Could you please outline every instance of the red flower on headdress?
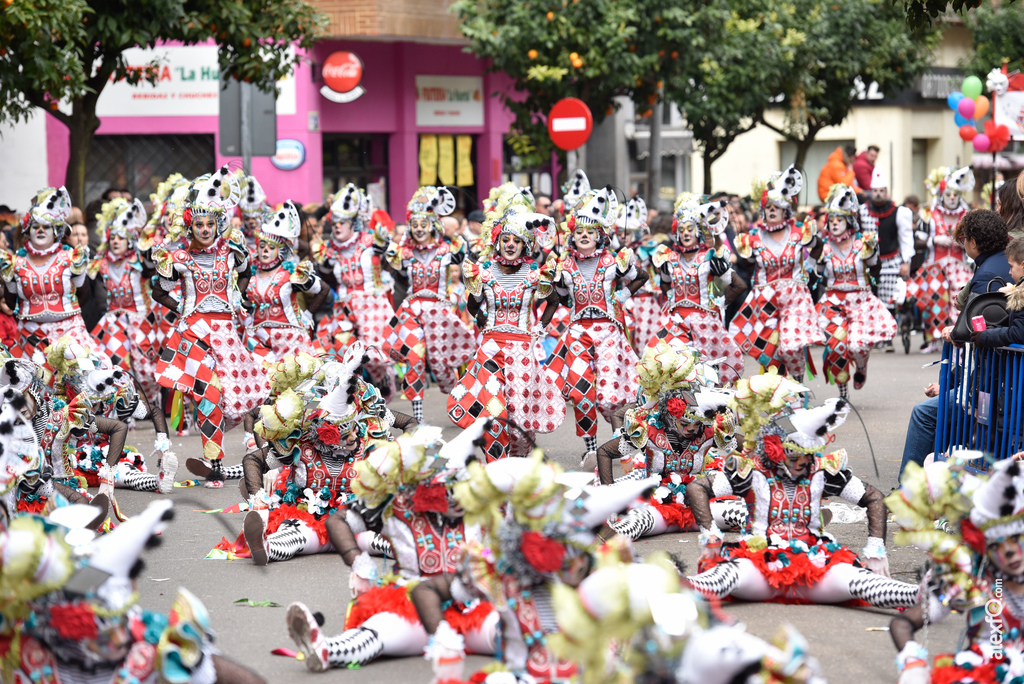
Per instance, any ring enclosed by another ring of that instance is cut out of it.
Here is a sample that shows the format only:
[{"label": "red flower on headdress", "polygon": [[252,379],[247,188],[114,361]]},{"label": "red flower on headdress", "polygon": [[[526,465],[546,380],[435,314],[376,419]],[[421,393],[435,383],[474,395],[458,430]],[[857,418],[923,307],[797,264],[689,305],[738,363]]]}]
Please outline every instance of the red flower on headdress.
[{"label": "red flower on headdress", "polygon": [[416,513],[432,512],[445,513],[449,508],[446,486],[442,485],[435,485],[419,484],[416,489],[412,497],[413,509]]},{"label": "red flower on headdress", "polygon": [[191,208],[187,208],[183,210],[182,214],[184,225],[187,227],[191,227],[192,223],[192,212]]},{"label": "red flower on headdress", "polygon": [[973,524],[969,518],[964,518],[960,524],[962,537],[969,547],[978,553],[984,553],[987,545],[987,542],[983,532]]},{"label": "red flower on headdress", "polygon": [[778,435],[770,435],[763,438],[765,456],[773,463],[781,463],[785,457],[785,451],[781,439]]},{"label": "red flower on headdress", "polygon": [[667,402],[667,409],[671,415],[677,418],[683,417],[687,409],[687,405],[685,401],[677,397],[672,397]]},{"label": "red flower on headdress", "polygon": [[331,423],[325,423],[317,428],[317,438],[323,443],[329,445],[337,445],[340,441],[341,433],[338,427]]},{"label": "red flower on headdress", "polygon": [[79,641],[85,639],[94,639],[99,635],[93,610],[88,604],[76,603],[56,606],[50,609],[50,624],[61,638],[69,640]]},{"label": "red flower on headdress", "polygon": [[529,531],[524,533],[521,538],[521,550],[526,560],[538,571],[544,573],[558,572],[562,568],[564,556],[566,552],[564,545],[552,540],[541,533]]},{"label": "red flower on headdress", "polygon": [[571,234],[576,228],[575,216],[571,213],[567,220],[567,229]]}]

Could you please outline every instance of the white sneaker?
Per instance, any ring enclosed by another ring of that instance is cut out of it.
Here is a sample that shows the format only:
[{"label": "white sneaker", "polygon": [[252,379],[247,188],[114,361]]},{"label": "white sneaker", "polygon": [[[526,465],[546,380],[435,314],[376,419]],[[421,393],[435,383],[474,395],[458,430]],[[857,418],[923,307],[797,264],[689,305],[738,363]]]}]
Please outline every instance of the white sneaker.
[{"label": "white sneaker", "polygon": [[161,460],[160,469],[158,476],[158,485],[160,493],[165,494],[169,494],[172,492],[179,464],[176,455],[172,452],[165,452]]},{"label": "white sneaker", "polygon": [[303,655],[303,661],[309,671],[322,672],[331,668],[328,661],[329,653],[326,639],[314,616],[304,604],[296,602],[290,605],[287,610],[286,619],[289,635]]}]

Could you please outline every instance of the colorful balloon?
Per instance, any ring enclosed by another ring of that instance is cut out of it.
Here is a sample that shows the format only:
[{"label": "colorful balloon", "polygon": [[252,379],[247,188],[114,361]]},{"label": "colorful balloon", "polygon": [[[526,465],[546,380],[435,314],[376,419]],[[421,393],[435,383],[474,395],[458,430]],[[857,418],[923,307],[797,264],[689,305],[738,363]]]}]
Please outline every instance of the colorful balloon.
[{"label": "colorful balloon", "polygon": [[975,106],[974,119],[982,119],[989,111],[990,107],[990,101],[985,95],[979,95],[975,100]]},{"label": "colorful balloon", "polygon": [[985,152],[989,150],[990,144],[990,139],[987,135],[980,133],[973,138],[972,142],[975,150],[979,152]]},{"label": "colorful balloon", "polygon": [[958,128],[960,128],[971,123],[970,120],[961,115],[962,114],[957,113],[954,118],[956,124]]},{"label": "colorful balloon", "polygon": [[951,93],[947,98],[947,104],[952,111],[957,112],[957,106],[960,100],[964,98],[963,92],[956,91]]},{"label": "colorful balloon", "polygon": [[974,126],[970,125],[965,125],[959,128],[959,133],[960,137],[965,141],[971,141],[977,136],[978,132]]},{"label": "colorful balloon", "polygon": [[958,104],[957,109],[960,115],[961,115],[966,119],[970,119],[974,118],[975,110],[975,102],[971,99],[969,99],[965,96]]},{"label": "colorful balloon", "polygon": [[966,98],[973,100],[982,94],[982,81],[976,76],[971,75],[965,78],[962,83],[961,91]]}]

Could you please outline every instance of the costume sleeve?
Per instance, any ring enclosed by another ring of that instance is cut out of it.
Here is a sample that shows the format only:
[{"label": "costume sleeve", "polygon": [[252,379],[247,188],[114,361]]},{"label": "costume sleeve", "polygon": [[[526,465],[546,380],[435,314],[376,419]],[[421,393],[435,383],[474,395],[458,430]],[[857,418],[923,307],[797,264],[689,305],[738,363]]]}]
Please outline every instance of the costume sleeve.
[{"label": "costume sleeve", "polygon": [[901,257],[904,262],[909,264],[915,254],[914,241],[914,219],[913,212],[907,207],[901,206],[896,209],[896,220]]},{"label": "costume sleeve", "polygon": [[87,246],[77,246],[69,250],[69,268],[72,274],[71,281],[75,287],[82,287],[88,274],[89,262],[89,251]]},{"label": "costume sleeve", "polygon": [[378,294],[382,288],[379,262],[375,264],[375,258],[379,259],[375,254],[372,247],[368,247],[361,252],[359,264],[363,279],[363,286],[365,290],[370,290]]},{"label": "costume sleeve", "polygon": [[165,248],[161,246],[156,249],[153,254],[153,258],[156,265],[156,270],[158,275],[162,280],[171,281],[177,280],[179,277],[174,267],[175,263],[170,252]]},{"label": "costume sleeve", "polygon": [[712,478],[714,493],[716,497],[734,494],[738,496],[744,496],[751,490],[753,483],[754,462],[749,458],[735,453],[726,457],[721,471],[716,472]]},{"label": "costume sleeve", "polygon": [[249,253],[245,241],[244,235],[241,230],[235,228],[230,231],[227,236],[230,248],[235,255],[234,262],[234,270],[240,274],[246,275],[250,268]]},{"label": "costume sleeve", "polygon": [[295,270],[290,277],[290,282],[294,290],[314,295],[320,292],[322,287],[322,280],[316,275],[315,268],[312,262],[308,260],[304,260],[297,264]]},{"label": "costume sleeve", "polygon": [[631,280],[637,277],[636,268],[636,258],[631,248],[623,248],[617,253],[615,258],[617,271],[619,276]]},{"label": "costume sleeve", "polygon": [[537,291],[537,297],[541,300],[547,299],[551,294],[553,290],[553,280],[557,264],[557,258],[551,253],[545,262],[540,268],[538,272]]},{"label": "costume sleeve", "polygon": [[[727,474],[721,471],[716,471],[708,474],[708,477],[711,483],[714,497],[718,497],[742,494],[734,488],[732,482]],[[744,494],[750,489],[751,483],[749,477],[742,493]]]},{"label": "costume sleeve", "polygon": [[467,291],[476,299],[479,300],[483,297],[483,271],[479,263],[467,260],[462,263],[462,279]]}]

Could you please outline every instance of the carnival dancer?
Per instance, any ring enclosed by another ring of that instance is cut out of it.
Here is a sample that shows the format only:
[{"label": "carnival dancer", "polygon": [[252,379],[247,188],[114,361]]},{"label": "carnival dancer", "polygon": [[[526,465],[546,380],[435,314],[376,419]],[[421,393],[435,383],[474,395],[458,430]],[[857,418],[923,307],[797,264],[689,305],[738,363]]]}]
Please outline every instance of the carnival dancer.
[{"label": "carnival dancer", "polygon": [[636,256],[638,268],[648,273],[648,280],[625,304],[626,312],[633,322],[630,326],[632,344],[635,352],[641,356],[648,343],[657,332],[665,327],[667,319],[662,310],[663,293],[658,288],[659,283],[652,262],[652,257],[662,243],[659,239],[651,235],[647,220],[647,206],[641,197],[633,197],[620,207],[620,213],[616,223],[617,233],[621,235],[623,245],[630,248]]},{"label": "carnival dancer", "polygon": [[159,386],[156,381],[156,362],[159,355],[156,333],[151,314],[154,305],[151,298],[150,277],[155,273],[155,269],[147,269],[137,249],[137,244],[142,227],[146,224],[147,216],[140,200],[136,199],[131,203],[121,197],[104,204],[98,219],[97,231],[102,235],[102,241],[89,268],[89,277],[99,280],[106,293],[107,311],[91,331],[101,350],[109,357],[113,364],[131,372],[142,385],[148,396],[159,397]]},{"label": "carnival dancer", "polygon": [[820,327],[828,336],[825,344],[823,363],[827,381],[838,385],[841,398],[848,398],[851,364],[853,368],[854,389],[861,389],[866,381],[867,364],[874,344],[892,341],[897,329],[895,318],[871,292],[869,276],[878,270],[878,233],[860,234],[858,200],[852,188],[838,183],[833,186],[826,201],[828,239],[817,267],[827,283],[825,295],[816,305]]},{"label": "carnival dancer", "polygon": [[907,296],[914,297],[924,319],[926,343],[920,353],[935,353],[942,330],[955,322],[957,315],[953,304],[960,289],[971,280],[971,272],[966,265],[964,248],[954,241],[955,227],[970,209],[962,194],[972,192],[976,180],[970,167],[950,171],[943,167],[932,171],[928,179],[929,188],[934,197],[928,225],[928,253],[925,263],[908,283]]},{"label": "carnival dancer", "polygon": [[803,175],[791,165],[776,180],[769,180],[767,188],[759,192],[762,224],[735,238],[738,258],[748,261],[754,274],[746,299],[730,324],[729,332],[744,353],[752,357],[764,369],[773,367],[785,370],[794,379],[801,379],[806,371],[808,346],[824,343],[824,335],[817,324],[817,317],[807,283],[806,253],[814,261],[818,261],[824,243],[813,222],[798,223],[793,217],[793,206],[803,185]]},{"label": "carnival dancer", "polygon": [[247,331],[251,351],[272,363],[284,358],[286,354],[314,353],[311,337],[313,322],[310,310],[316,311],[328,294],[310,261],[299,261],[295,255],[301,228],[299,214],[293,202],[289,200],[267,217],[265,222],[255,232],[257,258],[254,266],[255,272],[248,285],[246,293],[248,301],[253,307],[252,319]]},{"label": "carnival dancer", "polygon": [[[571,210],[567,225],[570,232],[568,252],[557,258],[551,257],[546,268],[552,270],[551,285],[571,312],[571,324],[559,341],[549,361],[549,368],[558,375],[563,398],[573,402],[577,435],[583,437],[586,448],[585,463],[596,458],[598,412],[610,422],[613,414],[634,397],[630,394],[636,385],[636,354],[628,340],[622,303],[647,282],[647,274],[639,270],[633,252],[627,248],[615,254],[606,247],[614,228],[618,202],[610,185],[600,190],[587,191]],[[546,326],[554,313],[554,306],[547,306],[541,322]]]},{"label": "carnival dancer", "polygon": [[666,296],[664,308],[666,325],[645,343],[651,347],[661,340],[671,343],[676,340],[693,346],[702,352],[707,360],[722,359],[718,367],[722,383],[729,386],[742,376],[744,367],[743,355],[736,341],[727,333],[718,294],[724,294],[727,304],[745,290],[746,285],[730,265],[724,249],[716,250],[715,244],[728,224],[729,218],[726,201],[700,204],[698,197],[686,192],[677,199],[670,245],[660,245],[650,260],[659,277],[661,289]]},{"label": "carnival dancer", "polygon": [[[898,653],[896,663],[900,671],[899,684],[926,684],[932,682],[978,682],[1012,684],[1024,676],[1024,488],[1021,462],[1009,459],[994,464],[988,479],[972,475],[962,465],[983,455],[978,452],[955,452],[948,461],[941,461],[921,467],[910,463],[898,489],[885,499],[902,530],[896,536],[897,543],[910,543],[924,551],[931,560],[925,576],[926,597],[917,605],[892,619],[889,630]],[[944,619],[954,610],[966,616],[966,639],[960,638],[959,652],[937,655],[930,667],[926,630],[924,644],[915,641],[915,631]]]},{"label": "carnival dancer", "polygon": [[[914,235],[915,218],[911,209],[905,206],[896,206],[890,198],[888,181],[879,166],[873,170],[870,192],[870,201],[860,206],[859,214],[861,229],[865,236],[876,234],[879,251],[880,270],[877,280],[877,297],[896,319],[898,306],[894,302],[900,288],[900,281],[910,278],[910,264],[915,254]],[[885,346],[887,352],[894,352],[892,341],[887,339]]]},{"label": "carnival dancer", "polygon": [[[546,312],[543,318],[546,335],[544,342],[544,347],[550,362],[551,354],[557,346],[558,342],[568,329],[572,321],[572,308],[560,303],[550,315]],[[563,219],[568,209],[574,207],[584,194],[592,189],[588,178],[582,170],[577,169],[561,188],[563,197],[559,204],[567,209],[562,213]],[[545,260],[552,254],[560,258],[565,252],[563,238],[568,239],[569,233],[566,223],[559,223],[558,238],[550,250],[545,250]]]},{"label": "carnival dancer", "polygon": [[[150,195],[153,211],[141,233],[137,246],[138,252],[142,259],[144,271],[150,273],[155,272],[156,266],[153,255],[155,249],[165,244],[171,235],[175,216],[180,215],[183,210],[189,192],[190,182],[180,174],[173,174],[157,186],[157,192]],[[173,310],[154,305],[147,316],[147,322],[153,330],[153,347],[158,353],[165,345],[177,321],[177,307]],[[177,280],[170,294],[178,302],[181,298],[181,283]],[[175,229],[174,236],[180,237]],[[157,395],[153,395],[154,401]]]},{"label": "carnival dancer", "polygon": [[479,463],[469,464],[469,478],[455,486],[455,496],[469,523],[481,525],[483,542],[466,541],[458,574],[439,575],[422,581],[412,592],[421,622],[432,637],[425,656],[432,662],[436,676],[459,678],[465,651],[458,640],[447,638],[448,631],[441,606],[453,599],[464,602],[476,599],[489,602],[500,615],[501,662],[520,681],[566,680],[578,672],[577,664],[554,655],[548,641],[557,632],[552,591],[559,585],[577,586],[594,568],[600,554],[628,563],[632,553],[623,539],[603,546],[596,532],[610,516],[626,508],[641,492],[657,483],[654,478],[632,481],[616,487],[590,486],[588,473],[564,473],[558,465],[545,461],[540,449],[529,457],[496,461],[481,467]]},{"label": "carnival dancer", "polygon": [[409,236],[400,243],[390,242],[385,249],[383,264],[396,279],[407,283],[408,294],[384,330],[386,340],[385,350],[395,362],[404,363],[408,365],[402,384],[402,395],[412,402],[413,414],[418,422],[423,422],[423,397],[427,382],[427,368],[428,364],[442,392],[447,395],[458,381],[458,369],[472,358],[475,342],[473,334],[459,318],[447,296],[449,265],[460,265],[466,256],[466,245],[460,237],[445,238],[439,219],[455,209],[455,198],[447,188],[427,186],[418,190],[408,205],[407,217]]},{"label": "carnival dancer", "polygon": [[66,334],[83,346],[97,348],[96,342],[89,333],[82,318],[77,290],[83,286],[87,275],[89,253],[87,246],[70,247],[62,243],[72,205],[68,191],[63,186],[57,189],[46,188],[37,193],[32,207],[25,215],[22,229],[28,239],[16,255],[0,251],[0,277],[7,286],[6,300],[19,321],[19,342],[10,350],[15,357],[31,359],[41,366],[45,361],[45,348]]},{"label": "carnival dancer", "polygon": [[[845,451],[824,454],[829,430],[841,425],[850,409],[843,399],[832,399],[813,409],[795,409],[786,417],[784,410],[789,402],[801,402],[806,389],[772,372],[739,381],[735,401],[744,438],[743,452],[726,459],[723,469],[687,487],[687,500],[701,529],[699,574],[688,578],[693,588],[710,597],[758,601],[833,603],[861,600],[877,607],[909,607],[918,600],[918,585],[890,579],[884,541],[886,512],[881,493],[852,474]],[[860,558],[852,551],[836,543],[822,528],[822,500],[833,495],[868,510],[868,540]],[[725,542],[711,515],[710,498],[732,494],[751,498],[752,504],[747,523],[749,533],[737,543]]]},{"label": "carnival dancer", "polygon": [[331,317],[320,322],[317,334],[317,345],[326,352],[341,355],[352,339],[361,340],[366,346],[381,352],[373,354],[366,370],[372,382],[391,398],[395,389],[395,373],[393,365],[383,352],[386,346],[385,327],[395,314],[388,292],[383,282],[381,256],[373,247],[374,234],[369,225],[370,198],[352,184],[348,184],[340,192],[331,206],[330,217],[330,240],[312,245],[312,256],[318,267],[319,276],[335,290],[335,304]]},{"label": "carnival dancer", "polygon": [[[735,449],[734,429],[731,411],[727,407],[733,393],[717,389],[718,374],[714,368],[699,362],[699,351],[660,342],[646,350],[637,367],[642,396],[651,398],[626,412],[621,437],[604,444],[598,452],[598,469],[602,485],[613,485],[612,462],[620,457],[632,462],[632,471],[624,477],[635,480],[654,476],[660,478],[659,486],[632,506],[626,516],[609,524],[616,532],[631,539],[677,531],[696,530],[696,521],[685,501],[686,487],[704,472],[722,468],[722,457]],[[710,501],[717,524],[731,529],[742,527],[747,511],[744,502],[731,496]]]},{"label": "carnival dancer", "polygon": [[[266,194],[255,176],[249,175],[243,181],[243,193],[238,203],[238,208],[241,215],[242,227],[246,242],[253,254],[258,247],[258,234],[261,228],[268,220],[268,215],[273,215],[273,208],[268,204]],[[295,250],[298,246],[296,237]]]},{"label": "carnival dancer", "polygon": [[[389,440],[388,421],[377,416],[387,415],[379,391],[361,379],[358,374],[365,358],[363,345],[353,345],[338,368],[330,368],[329,392],[320,396],[314,389],[284,390],[272,405],[260,408],[261,420],[256,426],[256,433],[270,442],[279,463],[285,466],[274,481],[274,491],[260,491],[250,498],[251,505],[243,523],[244,542],[256,566],[270,562],[288,560],[297,555],[334,551],[326,525],[327,517],[351,503],[356,464],[364,458],[367,445],[374,439]],[[263,472],[251,476],[247,459],[246,482],[255,485],[263,478]]]},{"label": "carnival dancer", "polygon": [[539,250],[553,242],[555,227],[550,218],[532,211],[532,207],[517,189],[511,200],[502,203],[501,214],[492,213],[484,227],[479,262],[463,262],[463,279],[470,295],[468,313],[481,319],[482,340],[474,358],[449,395],[447,405],[449,417],[458,427],[467,428],[481,416],[495,418],[485,436],[484,452],[489,460],[510,456],[524,456],[529,453],[535,433],[552,433],[565,419],[565,403],[555,378],[544,366],[545,357],[539,337],[540,331],[535,311],[539,301],[547,301],[547,306],[557,306],[557,295],[543,277],[536,261]]},{"label": "carnival dancer", "polygon": [[[185,210],[179,218],[178,233],[187,244],[169,249],[162,246],[155,255],[158,277],[152,298],[181,316],[162,353],[157,368],[159,385],[188,396],[196,404],[204,457],[211,469],[207,476],[206,487],[223,487],[223,434],[236,425],[270,393],[265,371],[241,343],[237,316],[241,305],[239,292],[245,292],[250,276],[248,256],[240,230],[229,230],[229,215],[234,209],[240,196],[239,178],[225,166],[212,175],[201,176],[192,182]],[[169,294],[179,280],[182,285],[183,299],[180,303]]]},{"label": "carnival dancer", "polygon": [[[83,402],[88,410],[82,414],[93,422],[95,429],[69,440],[68,448],[75,475],[89,487],[100,486],[103,493],[110,494],[107,486],[167,494],[171,493],[178,466],[177,456],[171,451],[166,421],[162,411],[153,409],[137,380],[121,368],[115,367],[65,337],[47,350],[47,365],[53,372],[53,385],[56,399],[70,406]],[[151,419],[156,435],[152,455],[158,458],[158,474],[149,472],[144,455],[135,448],[125,444],[128,430],[127,421]],[[4,370],[10,375],[18,372],[15,365]],[[116,514],[121,515],[112,496]]]},{"label": "carnival dancer", "polygon": [[[59,517],[54,512],[49,519],[24,515],[12,521],[9,529],[0,534],[4,554],[0,560],[0,573],[17,591],[7,592],[0,613],[3,618],[0,630],[0,647],[7,656],[3,664],[4,682],[131,682],[141,684],[176,682],[183,684],[262,684],[263,680],[255,673],[221,655],[214,646],[208,612],[201,602],[185,589],[179,589],[167,616],[143,610],[138,604],[138,589],[134,578],[143,565],[139,558],[143,550],[160,542],[159,534],[171,517],[171,501],[161,499],[108,534],[98,537],[77,528],[84,510],[87,519],[95,509],[83,506]],[[56,521],[76,527],[69,529]]]},{"label": "carnival dancer", "polygon": [[[466,477],[466,459],[475,457],[473,440],[460,440],[467,449],[435,448],[440,429],[422,427],[391,442],[372,442],[366,459],[356,466],[357,476],[352,485],[360,506],[380,517],[381,535],[393,550],[396,563],[389,579],[382,579],[366,551],[360,553],[353,531],[365,526],[365,521],[351,513],[345,518],[352,523],[337,526],[348,534],[339,551],[351,569],[349,583],[353,598],[345,616],[345,632],[327,638],[309,609],[302,602],[289,605],[287,618],[289,634],[305,655],[304,662],[312,672],[339,667],[362,666],[381,656],[414,656],[424,654],[439,639],[475,653],[489,655],[496,651],[499,615],[489,603],[457,599],[438,611],[437,619],[445,622],[435,640],[430,640],[419,617],[411,590],[429,578],[451,576],[459,570],[465,542],[480,542],[480,527],[465,523],[450,488]],[[478,438],[488,419],[480,419],[472,430]]]}]

